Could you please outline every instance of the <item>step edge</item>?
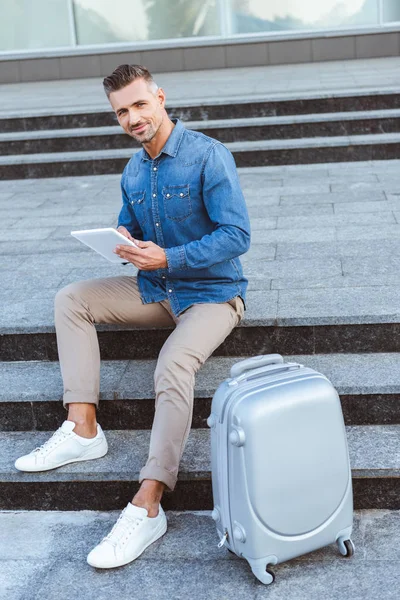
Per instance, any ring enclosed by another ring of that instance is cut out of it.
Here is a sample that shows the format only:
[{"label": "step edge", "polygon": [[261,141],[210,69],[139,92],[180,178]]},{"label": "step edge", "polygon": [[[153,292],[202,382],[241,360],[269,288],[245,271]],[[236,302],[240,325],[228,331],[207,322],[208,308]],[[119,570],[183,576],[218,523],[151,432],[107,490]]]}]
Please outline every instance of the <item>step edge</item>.
[{"label": "step edge", "polygon": [[[400,88],[396,86],[385,86],[379,87],[357,86],[359,87],[338,89],[333,88],[321,90],[301,90],[294,92],[280,92],[270,93],[266,99],[265,94],[244,95],[235,97],[193,98],[189,100],[170,100],[171,104],[166,110],[185,108],[192,108],[228,105],[259,103],[266,104],[279,101],[313,100],[337,98],[353,98],[389,95],[400,95]],[[111,111],[107,104],[91,105],[84,105],[80,104],[73,107],[58,107],[39,109],[32,111],[27,110],[7,111],[0,111],[0,127],[2,120],[21,119],[25,118],[63,116],[86,114],[107,113]]]},{"label": "step edge", "polygon": [[[310,123],[311,124],[326,123],[339,121],[375,120],[395,118],[400,116],[400,109],[383,109],[368,111],[352,111],[332,113],[312,113],[304,115],[296,115],[276,117],[256,117],[199,121],[182,121],[187,129],[221,129],[234,127],[245,128],[257,126],[271,126],[283,124],[293,125]],[[45,139],[54,139],[71,137],[91,137],[121,135],[127,135],[118,124],[117,125],[100,126],[64,129],[37,130],[17,132],[0,133],[0,142],[21,141],[39,141]]]},{"label": "step edge", "polygon": [[[295,150],[305,148],[328,148],[370,145],[393,144],[400,143],[400,133],[396,133],[325,137],[303,138],[292,138],[285,140],[254,141],[240,142],[231,142],[224,144],[232,153],[241,153],[261,151]],[[0,156],[0,166],[31,165],[92,161],[97,162],[102,160],[129,159],[142,150],[138,148],[130,148],[129,149],[95,150],[71,152],[11,155]]]}]

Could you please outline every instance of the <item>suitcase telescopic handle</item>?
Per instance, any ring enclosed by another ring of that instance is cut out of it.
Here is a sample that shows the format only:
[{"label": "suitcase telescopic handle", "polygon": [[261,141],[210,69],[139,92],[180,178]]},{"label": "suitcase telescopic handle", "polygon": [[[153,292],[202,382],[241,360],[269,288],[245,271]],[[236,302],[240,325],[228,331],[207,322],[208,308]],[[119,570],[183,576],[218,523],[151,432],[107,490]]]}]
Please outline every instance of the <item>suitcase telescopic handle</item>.
[{"label": "suitcase telescopic handle", "polygon": [[285,363],[278,365],[269,365],[250,370],[232,379],[230,384],[237,384],[242,381],[252,379],[264,375],[276,374],[281,372],[298,369],[302,367],[303,365],[296,363]]},{"label": "suitcase telescopic handle", "polygon": [[276,365],[283,364],[283,357],[279,354],[270,354],[266,355],[260,355],[249,358],[239,362],[233,365],[230,370],[230,377],[235,378],[239,376],[243,373],[250,370],[270,365]]}]

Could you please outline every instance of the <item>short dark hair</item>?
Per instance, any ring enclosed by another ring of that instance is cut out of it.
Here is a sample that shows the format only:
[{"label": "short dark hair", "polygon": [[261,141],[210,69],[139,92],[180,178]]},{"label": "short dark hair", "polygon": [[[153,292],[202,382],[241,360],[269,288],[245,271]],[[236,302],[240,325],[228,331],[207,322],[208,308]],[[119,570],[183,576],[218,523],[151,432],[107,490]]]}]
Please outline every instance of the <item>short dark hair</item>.
[{"label": "short dark hair", "polygon": [[157,86],[150,72],[142,65],[134,65],[124,64],[117,67],[112,74],[104,78],[103,83],[104,90],[108,98],[112,92],[117,91],[128,85],[133,81],[140,78],[145,80],[149,86],[153,86],[157,90]]}]

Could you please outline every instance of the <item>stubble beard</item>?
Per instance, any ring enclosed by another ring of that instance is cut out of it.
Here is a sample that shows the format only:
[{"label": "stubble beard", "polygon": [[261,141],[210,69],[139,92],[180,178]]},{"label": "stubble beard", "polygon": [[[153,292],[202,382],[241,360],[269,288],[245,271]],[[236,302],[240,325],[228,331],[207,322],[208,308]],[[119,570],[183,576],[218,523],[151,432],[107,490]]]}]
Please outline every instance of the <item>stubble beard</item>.
[{"label": "stubble beard", "polygon": [[163,122],[163,118],[162,118],[158,127],[155,129],[152,123],[148,123],[148,130],[144,135],[144,137],[140,135],[135,135],[133,131],[131,134],[137,142],[143,145],[143,144],[148,143],[155,137],[161,126]]},{"label": "stubble beard", "polygon": [[151,124],[148,125],[148,130],[145,134],[141,135],[135,135],[133,132],[133,136],[136,140],[138,142],[141,144],[147,143],[151,141],[154,137],[156,133],[156,132]]}]

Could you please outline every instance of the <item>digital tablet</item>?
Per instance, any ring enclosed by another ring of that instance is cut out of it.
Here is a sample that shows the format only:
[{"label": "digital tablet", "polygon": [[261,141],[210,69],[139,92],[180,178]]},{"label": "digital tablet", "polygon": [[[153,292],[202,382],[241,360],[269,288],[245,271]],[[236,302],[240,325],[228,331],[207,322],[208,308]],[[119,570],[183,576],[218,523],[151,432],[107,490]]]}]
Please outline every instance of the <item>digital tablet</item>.
[{"label": "digital tablet", "polygon": [[88,246],[113,263],[126,263],[127,261],[116,254],[113,251],[117,245],[129,245],[138,248],[136,244],[124,236],[114,228],[100,228],[98,229],[71,231],[71,235]]}]

